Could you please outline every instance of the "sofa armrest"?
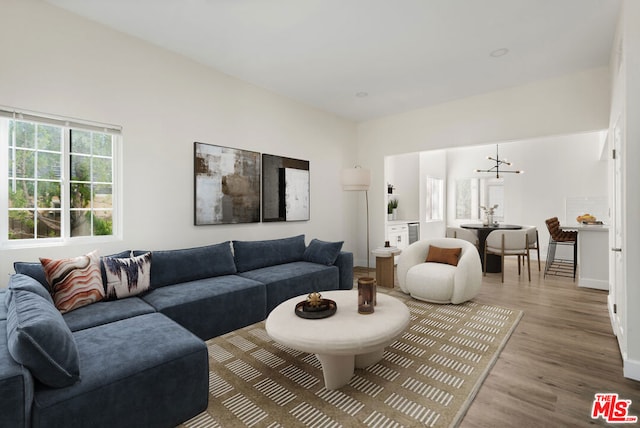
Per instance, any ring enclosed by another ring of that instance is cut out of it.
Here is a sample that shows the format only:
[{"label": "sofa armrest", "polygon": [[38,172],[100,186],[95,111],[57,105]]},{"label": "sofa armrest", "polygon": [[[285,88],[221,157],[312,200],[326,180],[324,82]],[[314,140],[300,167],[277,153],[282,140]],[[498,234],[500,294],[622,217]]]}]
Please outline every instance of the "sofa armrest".
[{"label": "sofa armrest", "polygon": [[30,419],[31,409],[34,393],[34,389],[33,378],[28,370],[13,360],[8,350],[6,321],[0,321],[0,427],[29,427],[31,423]]},{"label": "sofa armrest", "polygon": [[353,289],[353,253],[349,252],[341,251],[338,256],[334,264],[339,270],[339,289],[348,290]]}]

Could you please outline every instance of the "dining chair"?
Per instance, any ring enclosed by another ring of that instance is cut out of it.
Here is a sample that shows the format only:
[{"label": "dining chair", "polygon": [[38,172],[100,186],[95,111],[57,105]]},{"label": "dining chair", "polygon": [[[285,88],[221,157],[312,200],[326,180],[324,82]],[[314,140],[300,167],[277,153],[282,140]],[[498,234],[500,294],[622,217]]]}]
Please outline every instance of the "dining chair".
[{"label": "dining chair", "polygon": [[475,248],[479,248],[479,240],[476,232],[471,230],[458,227],[446,227],[446,238],[453,238],[462,239],[471,243],[477,247]]},{"label": "dining chair", "polygon": [[486,277],[486,263],[488,254],[494,254],[501,257],[501,282],[504,282],[504,260],[506,256],[518,256],[518,274],[521,275],[521,268],[520,257],[525,257],[527,262],[528,278],[531,282],[530,261],[530,255],[527,230],[523,229],[518,230],[496,230],[491,232],[487,237],[484,250],[484,274]]},{"label": "dining chair", "polygon": [[[546,261],[544,276],[549,275],[562,276],[569,277],[572,275],[574,282],[577,268],[577,249],[578,231],[569,231],[563,230],[557,217],[553,217],[545,220],[550,236]],[[573,260],[569,260],[556,258],[556,250],[558,245],[569,245],[573,247]]]},{"label": "dining chair", "polygon": [[[536,250],[537,254],[538,266],[538,270],[541,271],[540,249],[539,240],[539,236],[538,231],[536,226],[530,226],[524,225],[521,227],[527,231],[529,250]],[[524,263],[524,257],[523,259],[523,265]]]}]

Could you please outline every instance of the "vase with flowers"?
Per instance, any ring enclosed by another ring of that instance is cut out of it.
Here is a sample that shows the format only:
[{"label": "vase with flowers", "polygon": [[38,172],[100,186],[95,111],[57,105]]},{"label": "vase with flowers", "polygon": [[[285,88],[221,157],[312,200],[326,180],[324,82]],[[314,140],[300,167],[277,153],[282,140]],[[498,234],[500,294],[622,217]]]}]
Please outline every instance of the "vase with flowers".
[{"label": "vase with flowers", "polygon": [[494,223],[493,217],[496,209],[498,208],[498,204],[488,207],[483,206],[479,207],[483,210],[484,214],[483,225],[487,226],[489,225],[493,225]]}]

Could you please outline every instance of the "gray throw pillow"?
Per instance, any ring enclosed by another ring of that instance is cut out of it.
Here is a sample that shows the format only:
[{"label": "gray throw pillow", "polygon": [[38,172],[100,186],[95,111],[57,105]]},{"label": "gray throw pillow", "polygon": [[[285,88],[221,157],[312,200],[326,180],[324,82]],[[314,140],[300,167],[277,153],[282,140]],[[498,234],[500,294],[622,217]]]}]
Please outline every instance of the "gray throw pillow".
[{"label": "gray throw pillow", "polygon": [[38,294],[29,291],[18,289],[8,289],[7,337],[9,352],[15,361],[27,367],[38,381],[50,387],[64,387],[72,385],[79,380],[80,376],[78,349],[72,334],[61,314],[54,305]]},{"label": "gray throw pillow", "polygon": [[327,242],[316,239],[313,239],[305,250],[303,256],[303,260],[306,261],[326,265],[333,265],[340,253],[344,241],[334,242]]}]

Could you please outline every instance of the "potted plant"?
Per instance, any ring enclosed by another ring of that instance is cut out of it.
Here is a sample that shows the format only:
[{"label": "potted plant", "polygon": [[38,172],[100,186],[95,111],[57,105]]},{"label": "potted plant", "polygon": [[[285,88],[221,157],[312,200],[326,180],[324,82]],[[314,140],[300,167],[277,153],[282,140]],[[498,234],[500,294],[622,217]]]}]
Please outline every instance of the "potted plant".
[{"label": "potted plant", "polygon": [[387,209],[388,207],[388,220],[395,220],[397,215],[398,200],[394,198],[394,199],[389,199]]}]

